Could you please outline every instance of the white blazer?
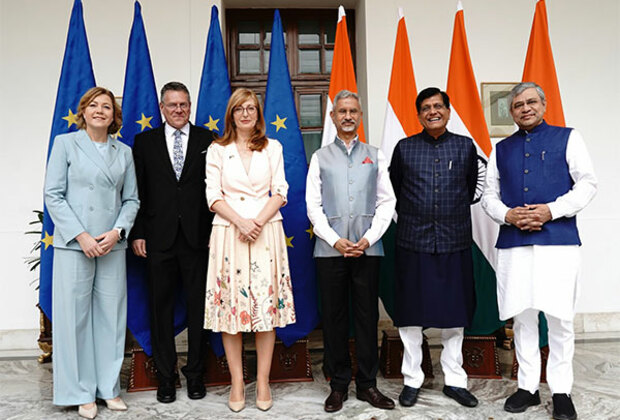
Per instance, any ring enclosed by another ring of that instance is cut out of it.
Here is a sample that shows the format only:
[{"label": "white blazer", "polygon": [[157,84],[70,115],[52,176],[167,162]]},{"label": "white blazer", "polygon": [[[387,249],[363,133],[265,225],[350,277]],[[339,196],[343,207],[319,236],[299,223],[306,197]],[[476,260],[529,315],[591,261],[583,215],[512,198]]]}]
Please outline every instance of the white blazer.
[{"label": "white blazer", "polygon": [[[225,146],[220,145],[214,142],[209,146],[206,158],[206,196],[208,205],[210,209],[217,200],[225,200],[241,217],[250,219],[256,217],[263,208],[272,194],[280,194],[286,204],[287,199],[288,185],[285,179],[282,146],[277,140],[269,139],[266,147],[261,151],[253,151],[248,173],[246,171],[235,143],[231,143]],[[213,220],[213,225],[220,225],[229,226],[230,222],[216,214]],[[268,222],[283,220],[279,210]]]}]

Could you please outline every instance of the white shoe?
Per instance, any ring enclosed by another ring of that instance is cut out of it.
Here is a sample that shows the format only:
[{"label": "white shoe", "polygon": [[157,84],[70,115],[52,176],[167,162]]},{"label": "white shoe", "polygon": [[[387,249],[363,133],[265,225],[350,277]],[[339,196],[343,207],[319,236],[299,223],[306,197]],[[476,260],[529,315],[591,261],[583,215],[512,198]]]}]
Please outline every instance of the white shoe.
[{"label": "white shoe", "polygon": [[126,411],[128,408],[126,404],[120,397],[115,397],[117,398],[105,400],[108,409],[116,411]]},{"label": "white shoe", "polygon": [[79,416],[85,418],[90,419],[94,419],[97,415],[97,407],[96,403],[93,402],[91,407],[86,409],[86,405],[90,405],[88,404],[80,405],[78,411]]}]

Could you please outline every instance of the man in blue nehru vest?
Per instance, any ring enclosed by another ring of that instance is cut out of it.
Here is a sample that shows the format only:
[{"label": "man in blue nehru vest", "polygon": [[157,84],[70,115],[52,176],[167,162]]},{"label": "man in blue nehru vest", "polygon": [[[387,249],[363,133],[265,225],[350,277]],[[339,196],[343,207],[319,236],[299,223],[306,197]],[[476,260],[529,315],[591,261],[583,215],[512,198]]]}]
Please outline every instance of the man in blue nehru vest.
[{"label": "man in blue nehru vest", "polygon": [[401,140],[395,147],[390,167],[390,176],[397,199],[397,215],[395,266],[395,322],[404,345],[402,371],[404,378],[404,387],[399,397],[400,404],[407,407],[415,404],[425,377],[421,367],[422,357],[423,327],[441,328],[442,344],[441,363],[444,374],[443,393],[463,406],[474,407],[479,402],[467,389],[467,375],[463,368],[462,346],[465,328],[471,324],[475,305],[475,295],[471,249],[472,233],[470,205],[474,197],[478,177],[477,152],[471,138],[451,133],[446,129],[450,116],[450,104],[448,95],[437,88],[431,87],[421,91],[415,100],[418,118],[424,130],[420,133]]},{"label": "man in blue nehru vest", "polygon": [[349,315],[349,301],[351,297],[354,319],[356,352],[358,368],[355,379],[358,399],[365,401],[378,408],[394,409],[394,402],[379,392],[375,385],[378,368],[377,339],[379,260],[383,253],[381,237],[387,229],[394,213],[395,199],[387,171],[387,162],[381,150],[359,141],[357,132],[362,116],[361,106],[357,94],[344,90],[335,95],[333,109],[330,114],[337,130],[337,136],[334,142],[316,151],[311,158],[307,181],[306,198],[308,215],[317,238],[314,252],[321,297],[326,370],[331,377],[330,384],[331,392],[324,405],[325,412],[339,411],[348,396],[348,387],[353,375],[348,348]]},{"label": "man in blue nehru vest", "polygon": [[540,404],[539,383],[541,364],[538,336],[538,314],[543,311],[548,322],[549,352],[546,376],[553,398],[553,418],[559,420],[576,419],[577,415],[570,394],[573,382],[572,361],[574,350],[573,320],[577,295],[580,264],[580,242],[575,215],[589,203],[596,193],[597,181],[582,136],[574,129],[548,125],[543,119],[546,108],[545,93],[536,83],[519,83],[509,94],[510,112],[519,130],[509,137],[499,142],[490,157],[482,201],[482,205],[487,214],[501,226],[496,245],[498,249],[497,272],[497,289],[500,319],[514,318],[514,334],[516,354],[519,363],[518,390],[505,401],[504,410],[514,413],[523,412],[530,406]]}]

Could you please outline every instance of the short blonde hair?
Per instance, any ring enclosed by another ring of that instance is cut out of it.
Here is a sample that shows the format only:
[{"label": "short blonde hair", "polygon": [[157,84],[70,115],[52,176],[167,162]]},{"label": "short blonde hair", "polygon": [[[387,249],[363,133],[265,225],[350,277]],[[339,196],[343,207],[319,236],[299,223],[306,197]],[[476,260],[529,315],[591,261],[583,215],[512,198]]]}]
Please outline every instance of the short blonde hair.
[{"label": "short blonde hair", "polygon": [[118,132],[122,125],[122,110],[116,101],[113,93],[109,90],[103,87],[93,87],[86,92],[81,98],[78,107],[76,117],[78,129],[86,129],[86,123],[83,117],[84,111],[90,102],[92,102],[97,96],[106,95],[111,99],[113,110],[113,120],[107,130],[108,134],[114,134]]}]

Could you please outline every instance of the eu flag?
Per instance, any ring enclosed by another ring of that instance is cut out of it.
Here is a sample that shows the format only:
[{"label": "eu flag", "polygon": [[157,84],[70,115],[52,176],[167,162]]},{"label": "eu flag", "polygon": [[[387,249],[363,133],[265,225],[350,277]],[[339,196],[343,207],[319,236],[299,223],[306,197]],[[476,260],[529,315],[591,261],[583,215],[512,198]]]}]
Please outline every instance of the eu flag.
[{"label": "eu flag", "polygon": [[289,185],[288,202],[281,210],[287,243],[297,322],[284,328],[277,328],[277,334],[287,347],[304,337],[315,328],[319,320],[317,305],[317,292],[313,251],[312,230],[307,215],[305,199],[305,190],[307,170],[307,164],[303,141],[298,121],[287,62],[282,25],[279,10],[274,12],[269,70],[265,101],[265,119],[267,127],[267,137],[278,140],[282,145],[286,179]]},{"label": "eu flag", "polygon": [[[67,39],[58,89],[47,156],[47,160],[53,146],[54,138],[58,135],[78,130],[77,129],[76,113],[80,98],[89,88],[96,86],[83,18],[82,0],[75,0],[73,6],[69,24]],[[48,318],[52,320],[52,283],[53,243],[54,225],[46,208],[44,205],[44,217],[42,225],[39,301],[39,305]]]},{"label": "eu flag", "polygon": [[[218,8],[214,5],[211,10],[211,20],[207,39],[206,48],[197,106],[195,124],[207,128],[217,135],[222,136],[224,129],[225,114],[228,100],[231,94],[231,89],[223,43],[218,16]],[[209,341],[216,355],[220,357],[224,354],[224,350],[220,334],[210,332]]]},{"label": "eu flag", "polygon": [[[123,125],[118,135],[119,140],[132,147],[135,135],[146,130],[158,127],[161,123],[161,116],[158,104],[158,100],[147,40],[142,17],[140,3],[136,1],[134,7],[134,18],[131,30],[129,41],[122,106],[123,116]],[[128,327],[142,348],[148,355],[152,354],[150,335],[150,310],[146,277],[145,260],[134,255],[129,248],[127,251]],[[178,323],[182,324],[183,314],[178,314]]]},{"label": "eu flag", "polygon": [[218,17],[218,8],[214,5],[211,12],[211,20],[208,35],[204,62],[196,111],[196,117],[195,124],[198,126],[204,126],[216,134],[221,136],[223,134],[225,114],[227,103],[231,93],[231,89],[226,60]]}]

